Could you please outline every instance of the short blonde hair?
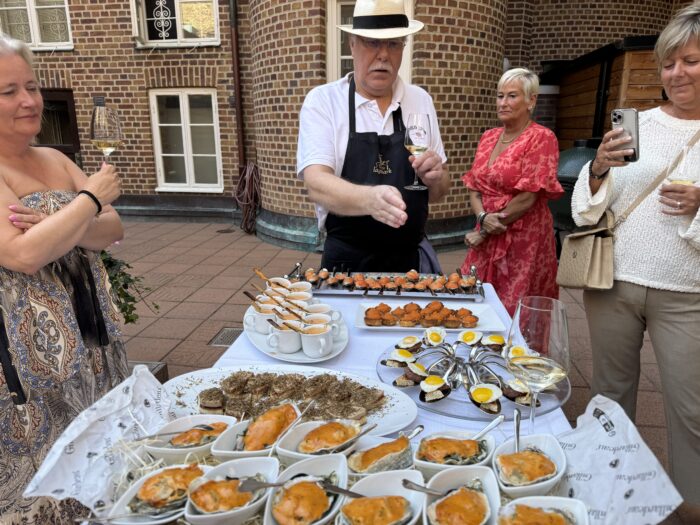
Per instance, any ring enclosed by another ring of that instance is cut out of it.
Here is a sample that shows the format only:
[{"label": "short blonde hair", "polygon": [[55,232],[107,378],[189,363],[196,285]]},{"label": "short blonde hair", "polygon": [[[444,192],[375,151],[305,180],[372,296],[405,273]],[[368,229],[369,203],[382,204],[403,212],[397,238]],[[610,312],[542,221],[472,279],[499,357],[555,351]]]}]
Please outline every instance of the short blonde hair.
[{"label": "short blonde hair", "polygon": [[661,68],[662,62],[678,49],[688,43],[691,39],[700,40],[700,2],[695,2],[676,13],[676,14],[658,37],[654,50],[654,55],[657,62],[657,66]]},{"label": "short blonde hair", "polygon": [[16,55],[22,58],[30,67],[33,66],[33,54],[25,42],[11,37],[3,33],[0,33],[0,56]]},{"label": "short blonde hair", "polygon": [[537,75],[528,69],[522,68],[514,68],[505,72],[501,77],[498,83],[497,88],[498,92],[502,90],[503,86],[513,81],[519,81],[525,96],[527,98],[538,95],[539,89],[539,79]]}]

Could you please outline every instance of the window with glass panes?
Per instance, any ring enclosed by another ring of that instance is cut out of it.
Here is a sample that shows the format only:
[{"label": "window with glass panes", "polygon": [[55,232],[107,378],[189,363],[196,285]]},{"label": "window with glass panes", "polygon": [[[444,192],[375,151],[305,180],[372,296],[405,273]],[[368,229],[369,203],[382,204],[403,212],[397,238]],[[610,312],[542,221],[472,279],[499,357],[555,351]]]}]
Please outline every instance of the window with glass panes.
[{"label": "window with glass panes", "polygon": [[12,37],[28,43],[34,49],[48,48],[52,49],[71,46],[71,34],[66,0],[0,0],[0,31]]},{"label": "window with glass panes", "polygon": [[140,44],[146,46],[186,46],[194,43],[219,44],[218,17],[217,4],[211,0],[131,0],[132,4],[133,25],[132,36],[137,39]]},{"label": "window with glass panes", "polygon": [[154,90],[150,95],[159,190],[182,191],[188,189],[199,191],[222,191],[221,162],[218,127],[218,114],[216,104],[216,94],[214,90],[196,89],[198,90]]}]

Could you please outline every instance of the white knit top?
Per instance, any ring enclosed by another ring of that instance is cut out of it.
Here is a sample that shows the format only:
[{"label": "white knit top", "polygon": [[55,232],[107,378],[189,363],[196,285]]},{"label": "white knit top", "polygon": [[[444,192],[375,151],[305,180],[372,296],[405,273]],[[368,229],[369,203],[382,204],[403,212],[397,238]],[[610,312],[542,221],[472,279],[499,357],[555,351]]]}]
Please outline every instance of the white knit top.
[{"label": "white knit top", "polygon": [[[616,228],[614,246],[614,279],[665,290],[700,293],[700,211],[694,217],[666,215],[660,212],[664,206],[659,201],[658,187]],[[667,115],[659,107],[640,113],[639,131],[640,137],[640,160],[621,168],[613,168],[595,195],[590,194],[588,163],[582,169],[572,195],[572,213],[574,221],[580,226],[596,224],[606,208],[610,208],[616,217],[623,213],[641,192],[664,170],[700,127],[700,120],[683,120]],[[695,147],[700,148],[700,142]]]}]

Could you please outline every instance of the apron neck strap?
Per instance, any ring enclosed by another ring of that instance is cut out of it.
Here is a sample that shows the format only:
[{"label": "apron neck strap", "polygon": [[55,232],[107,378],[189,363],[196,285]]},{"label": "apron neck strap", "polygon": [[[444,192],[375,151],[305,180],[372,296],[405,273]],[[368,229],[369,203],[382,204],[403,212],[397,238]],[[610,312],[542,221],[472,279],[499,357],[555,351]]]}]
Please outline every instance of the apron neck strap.
[{"label": "apron neck strap", "polygon": [[[353,136],[356,132],[355,101],[356,86],[354,79],[354,74],[350,74],[350,79],[348,99],[349,129],[350,136]],[[403,123],[400,103],[398,108],[392,112],[393,120],[394,132],[405,132],[405,127]]]}]

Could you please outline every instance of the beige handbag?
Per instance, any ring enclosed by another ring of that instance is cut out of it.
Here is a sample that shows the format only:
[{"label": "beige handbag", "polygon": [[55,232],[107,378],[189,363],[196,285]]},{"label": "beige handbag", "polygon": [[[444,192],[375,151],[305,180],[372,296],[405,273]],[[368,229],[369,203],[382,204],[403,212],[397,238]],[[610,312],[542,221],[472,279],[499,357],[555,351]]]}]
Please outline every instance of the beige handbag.
[{"label": "beige handbag", "polygon": [[[614,271],[613,264],[614,259],[613,250],[614,229],[629,216],[632,211],[662,182],[669,172],[673,171],[681,159],[682,150],[674,160],[637,198],[616,220],[611,211],[607,209],[601,219],[596,226],[587,228],[570,234],[564,239],[556,279],[557,284],[564,287],[592,290],[603,290],[612,288]],[[700,138],[700,130],[689,141],[688,146],[692,147]]]}]

